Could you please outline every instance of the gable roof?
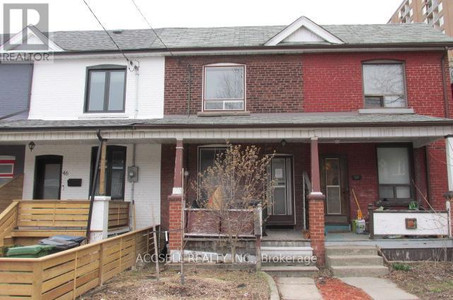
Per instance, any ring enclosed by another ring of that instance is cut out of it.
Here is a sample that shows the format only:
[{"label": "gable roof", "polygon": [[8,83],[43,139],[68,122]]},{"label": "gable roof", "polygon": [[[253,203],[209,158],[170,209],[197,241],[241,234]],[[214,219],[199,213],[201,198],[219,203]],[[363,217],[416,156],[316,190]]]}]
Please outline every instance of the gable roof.
[{"label": "gable roof", "polygon": [[334,44],[343,44],[343,41],[333,34],[321,26],[315,23],[306,17],[302,16],[281,31],[276,35],[269,40],[263,45],[268,46],[274,46],[284,42],[305,43],[311,43],[324,42]]},{"label": "gable roof", "polygon": [[[0,52],[4,52],[11,51],[18,49],[21,51],[46,52],[51,51],[51,52],[60,51],[64,51],[37,28],[33,25],[29,25],[21,31],[14,35],[8,40],[0,41]],[[26,41],[34,41],[34,43],[26,45],[26,48],[21,48],[23,47],[22,42],[24,34]]]},{"label": "gable roof", "polygon": [[[374,46],[378,47],[411,46],[448,46],[453,47],[453,38],[447,36],[427,24],[421,23],[414,24],[390,24],[368,25],[325,25],[321,28],[341,40],[344,44],[333,44],[325,43],[322,47],[359,47]],[[194,49],[227,48],[268,47],[264,45],[284,30],[288,26],[246,26],[244,27],[217,27],[195,28],[167,28],[155,29],[158,35],[170,49]],[[67,52],[118,51],[108,36],[104,31],[59,31],[50,33],[48,38],[61,48]],[[123,50],[162,50],[166,48],[150,29],[109,31],[114,39]],[[283,43],[287,46],[300,46],[304,47],[319,46],[320,42],[312,44],[306,43],[302,44]]]}]

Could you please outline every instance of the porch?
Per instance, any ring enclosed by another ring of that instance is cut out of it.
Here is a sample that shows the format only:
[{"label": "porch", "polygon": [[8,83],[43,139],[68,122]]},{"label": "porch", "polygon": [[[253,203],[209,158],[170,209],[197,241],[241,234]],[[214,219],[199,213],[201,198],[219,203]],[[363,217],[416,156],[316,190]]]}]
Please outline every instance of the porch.
[{"label": "porch", "polygon": [[[441,129],[419,120],[408,126],[407,120],[421,116],[381,116],[392,119],[394,123],[382,125],[360,124],[366,127],[351,127],[341,124],[340,129],[327,124],[322,128],[250,128],[242,129],[194,130],[185,133],[173,144],[163,144],[162,169],[173,170],[172,177],[162,181],[162,189],[172,196],[162,198],[162,208],[169,213],[168,219],[163,218],[163,226],[170,229],[170,251],[179,251],[183,238],[182,234],[177,232],[181,227],[181,208],[192,207],[197,200],[197,193],[192,189],[198,173],[215,159],[215,155],[225,147],[225,140],[232,144],[255,145],[261,149],[261,155],[274,154],[270,169],[272,177],[277,183],[271,206],[265,211],[269,217],[263,220],[267,229],[290,229],[301,233],[285,237],[313,248],[313,253],[322,261],[325,256],[325,232],[349,229],[353,220],[357,219],[359,210],[367,218],[369,207],[395,210],[408,209],[410,204],[423,210],[444,211],[446,201],[442,195],[448,190],[447,180],[446,155],[448,150],[441,132],[452,128]],[[351,122],[365,117],[351,114]],[[193,122],[203,122],[200,117]],[[214,120],[226,121],[227,117]],[[374,120],[379,120],[379,116],[372,116]],[[262,241],[270,238],[263,236]]]}]

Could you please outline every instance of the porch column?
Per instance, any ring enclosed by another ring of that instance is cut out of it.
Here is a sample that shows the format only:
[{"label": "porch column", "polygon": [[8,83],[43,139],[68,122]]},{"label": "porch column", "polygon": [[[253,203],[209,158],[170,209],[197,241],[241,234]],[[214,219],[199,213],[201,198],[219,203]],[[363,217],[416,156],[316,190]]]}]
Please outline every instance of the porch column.
[{"label": "porch column", "polygon": [[320,187],[319,150],[318,152],[318,138],[314,136],[311,140],[311,172],[312,190],[308,196],[309,202],[309,229],[311,244],[314,254],[317,258],[319,266],[324,266],[325,262],[325,234],[324,205],[325,196],[322,193]]},{"label": "porch column", "polygon": [[181,226],[183,206],[182,170],[183,168],[183,140],[177,140],[176,145],[175,161],[174,174],[174,181],[173,185],[172,194],[168,197],[169,205],[169,248],[170,252],[179,251],[181,247],[182,243],[182,230]]}]

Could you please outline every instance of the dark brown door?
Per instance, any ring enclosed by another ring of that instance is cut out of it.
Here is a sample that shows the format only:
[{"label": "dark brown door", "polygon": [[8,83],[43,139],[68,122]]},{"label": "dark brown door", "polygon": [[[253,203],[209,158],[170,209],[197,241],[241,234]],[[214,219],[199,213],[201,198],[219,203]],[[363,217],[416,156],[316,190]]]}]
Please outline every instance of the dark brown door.
[{"label": "dark brown door", "polygon": [[345,157],[341,156],[332,155],[322,157],[321,164],[321,170],[320,174],[321,180],[321,189],[326,198],[325,203],[325,207],[326,223],[339,224],[347,224],[349,221],[349,191],[348,184],[347,165]]},{"label": "dark brown door", "polygon": [[268,208],[268,215],[267,224],[272,225],[294,225],[293,190],[293,175],[292,156],[275,156],[272,160],[270,166],[270,177],[272,178],[273,190],[270,204]]},{"label": "dark brown door", "polygon": [[35,166],[34,194],[33,199],[60,199],[61,189],[61,181],[62,165],[63,157],[55,155],[45,155],[36,157]]}]

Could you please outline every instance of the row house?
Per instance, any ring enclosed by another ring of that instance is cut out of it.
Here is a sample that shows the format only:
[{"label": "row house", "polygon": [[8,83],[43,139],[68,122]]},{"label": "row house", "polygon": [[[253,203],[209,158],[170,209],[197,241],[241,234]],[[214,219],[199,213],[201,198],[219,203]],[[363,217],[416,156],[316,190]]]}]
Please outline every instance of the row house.
[{"label": "row house", "polygon": [[[0,64],[1,87],[13,90],[0,95],[2,103],[11,103],[20,98],[28,116],[17,119],[5,118],[0,121],[0,156],[11,156],[14,150],[18,167],[11,174],[12,178],[23,170],[23,199],[86,199],[90,194],[100,140],[107,142],[105,192],[113,200],[134,202],[137,228],[158,223],[170,231],[170,250],[177,251],[181,245],[180,221],[183,201],[190,204],[199,196],[187,186],[196,181],[197,174],[212,165],[217,153],[225,151],[227,143],[259,146],[263,155],[275,153],[270,166],[271,180],[275,183],[266,226],[310,231],[311,247],[321,260],[324,255],[324,234],[330,230],[349,227],[359,208],[365,212],[372,205],[405,210],[412,201],[421,207],[445,210],[444,193],[452,188],[448,155],[452,147],[447,138],[453,134],[453,107],[446,53],[453,40],[425,24],[347,25],[321,26],[302,16],[289,26],[272,26],[205,28],[170,28],[153,30],[119,30],[109,32],[121,49],[121,54],[103,31],[56,32],[48,36],[55,45],[52,63],[36,63],[32,66]],[[22,84],[17,95],[9,82],[17,71],[32,81]],[[311,188],[305,191],[304,179],[311,181]]]}]

